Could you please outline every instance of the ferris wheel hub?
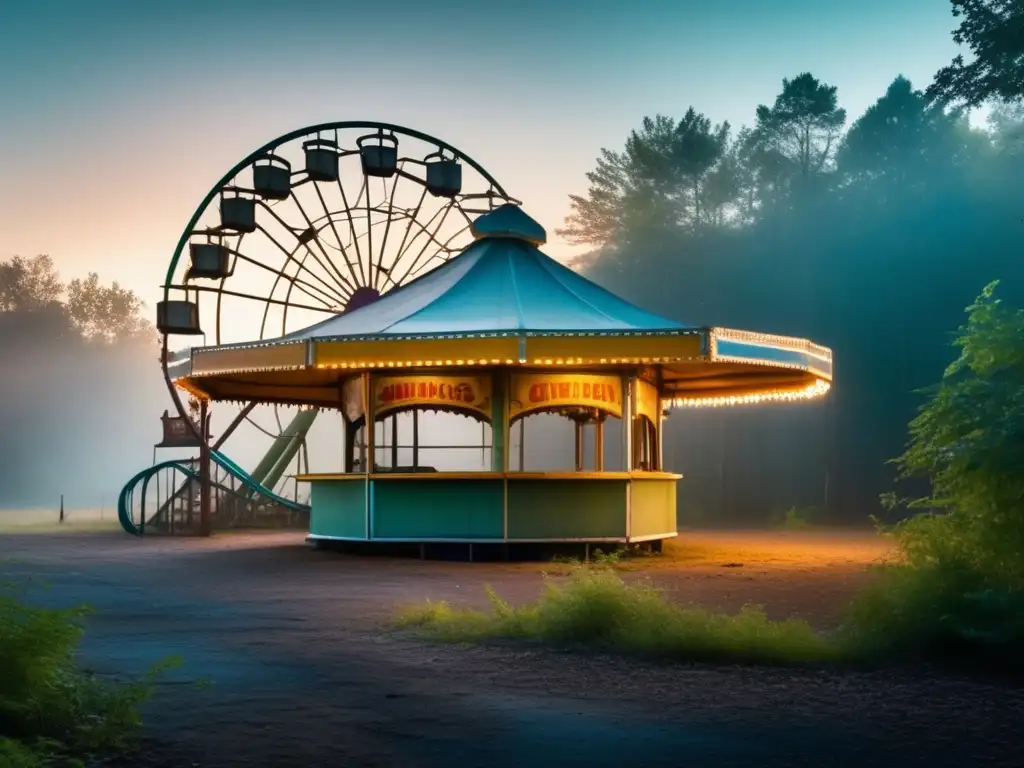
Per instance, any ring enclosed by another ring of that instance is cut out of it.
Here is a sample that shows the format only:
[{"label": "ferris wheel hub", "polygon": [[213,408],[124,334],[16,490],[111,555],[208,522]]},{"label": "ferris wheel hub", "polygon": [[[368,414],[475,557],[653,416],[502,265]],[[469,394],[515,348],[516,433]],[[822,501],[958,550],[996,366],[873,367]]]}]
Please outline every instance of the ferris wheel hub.
[{"label": "ferris wheel hub", "polygon": [[344,310],[346,313],[354,311],[377,301],[382,295],[377,289],[367,286],[363,286],[358,288],[353,292],[348,301]]}]

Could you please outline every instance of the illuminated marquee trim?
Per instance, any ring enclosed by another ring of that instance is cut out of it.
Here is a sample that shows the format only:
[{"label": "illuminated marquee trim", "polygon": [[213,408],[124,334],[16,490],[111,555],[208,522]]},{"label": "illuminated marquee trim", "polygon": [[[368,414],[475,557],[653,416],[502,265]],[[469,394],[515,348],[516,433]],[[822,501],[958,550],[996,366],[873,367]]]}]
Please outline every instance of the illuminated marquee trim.
[{"label": "illuminated marquee trim", "polygon": [[677,397],[663,401],[666,406],[672,408],[721,407],[727,407],[775,402],[794,402],[817,399],[827,394],[831,389],[831,383],[820,379],[802,387],[785,388],[764,392],[754,392],[746,394],[709,396]]}]

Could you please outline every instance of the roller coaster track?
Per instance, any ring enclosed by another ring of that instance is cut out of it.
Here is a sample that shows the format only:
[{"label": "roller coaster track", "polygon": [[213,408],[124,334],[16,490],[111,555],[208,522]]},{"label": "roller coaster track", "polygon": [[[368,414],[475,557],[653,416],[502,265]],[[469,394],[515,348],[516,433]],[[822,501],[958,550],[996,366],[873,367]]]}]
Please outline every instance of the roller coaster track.
[{"label": "roller coaster track", "polygon": [[[120,492],[118,500],[118,519],[123,529],[133,535],[142,535],[148,525],[173,526],[176,503],[183,501],[186,506],[192,504],[193,498],[199,487],[199,475],[197,461],[172,460],[158,463],[143,470],[130,479]],[[264,503],[276,505],[292,512],[308,512],[308,506],[282,496],[259,482],[220,452],[211,450],[211,462],[222,471],[224,478],[213,482],[219,504],[227,500],[249,505]],[[163,471],[182,475],[184,480],[163,504],[157,503],[157,509],[150,515],[147,509],[149,483]],[[138,492],[138,514],[135,513],[136,492]]]}]

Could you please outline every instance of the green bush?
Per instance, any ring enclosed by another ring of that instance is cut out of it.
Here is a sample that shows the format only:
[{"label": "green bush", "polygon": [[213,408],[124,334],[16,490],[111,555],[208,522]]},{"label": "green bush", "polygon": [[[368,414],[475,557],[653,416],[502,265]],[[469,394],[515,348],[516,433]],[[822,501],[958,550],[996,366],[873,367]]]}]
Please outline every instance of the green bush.
[{"label": "green bush", "polygon": [[961,352],[910,426],[910,444],[897,462],[902,478],[923,478],[931,484],[931,493],[922,499],[900,500],[890,493],[882,501],[888,506],[904,505],[924,512],[891,527],[901,560],[880,569],[879,578],[859,595],[850,609],[847,631],[852,640],[878,652],[951,654],[1018,666],[1023,665],[1016,651],[1024,640],[1024,312],[1005,307],[995,296],[993,282],[968,310],[968,319],[954,343]]},{"label": "green bush", "polygon": [[42,768],[44,761],[37,751],[18,741],[0,736],[0,766],[7,768]]},{"label": "green bush", "polygon": [[152,684],[161,671],[178,662],[169,660],[151,670],[142,681],[127,683],[106,681],[83,670],[78,664],[77,653],[87,608],[56,610],[30,606],[19,600],[10,588],[0,589],[0,703],[0,764],[16,766],[38,764],[31,761],[58,756],[77,757],[120,751],[127,746],[141,724],[138,707],[151,694]]},{"label": "green bush", "polygon": [[736,615],[715,614],[697,607],[674,604],[657,589],[647,584],[627,584],[606,566],[575,568],[568,582],[560,587],[549,580],[543,594],[536,602],[518,607],[510,606],[489,588],[490,612],[455,608],[444,602],[408,607],[398,616],[400,626],[416,628],[439,640],[468,642],[500,637],[536,640],[555,645],[588,646],[603,650],[676,660],[724,660],[742,662],[781,663],[820,661],[837,658],[836,647],[802,620],[770,621],[758,606],[746,606]]}]

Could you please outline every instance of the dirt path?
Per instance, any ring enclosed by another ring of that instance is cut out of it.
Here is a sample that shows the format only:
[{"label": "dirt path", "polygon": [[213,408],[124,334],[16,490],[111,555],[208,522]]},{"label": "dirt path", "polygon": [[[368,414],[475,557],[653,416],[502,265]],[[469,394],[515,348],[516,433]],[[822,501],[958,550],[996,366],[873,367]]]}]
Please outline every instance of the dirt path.
[{"label": "dirt path", "polygon": [[[666,666],[521,648],[464,648],[427,645],[386,626],[397,603],[429,598],[481,604],[484,581],[512,600],[530,599],[542,586],[538,568],[352,558],[307,550],[295,534],[227,536],[208,541],[134,540],[122,535],[32,535],[0,538],[0,573],[51,584],[34,595],[49,605],[88,601],[96,607],[83,651],[86,661],[101,672],[135,672],[171,652],[186,659],[148,709],[150,752],[139,765],[224,767],[247,766],[603,766],[627,762],[643,766],[1024,765],[1024,748],[1017,735],[1024,708],[1024,692],[1013,686],[907,670],[865,673],[701,666]],[[687,537],[687,548],[648,572],[678,598],[724,608],[760,601],[775,615],[798,613],[825,627],[834,621],[835,611],[865,577],[862,565],[881,554],[877,542],[853,535],[704,534]],[[215,681],[200,691],[187,682],[201,677]],[[627,578],[644,578],[646,573],[632,569]]]}]

